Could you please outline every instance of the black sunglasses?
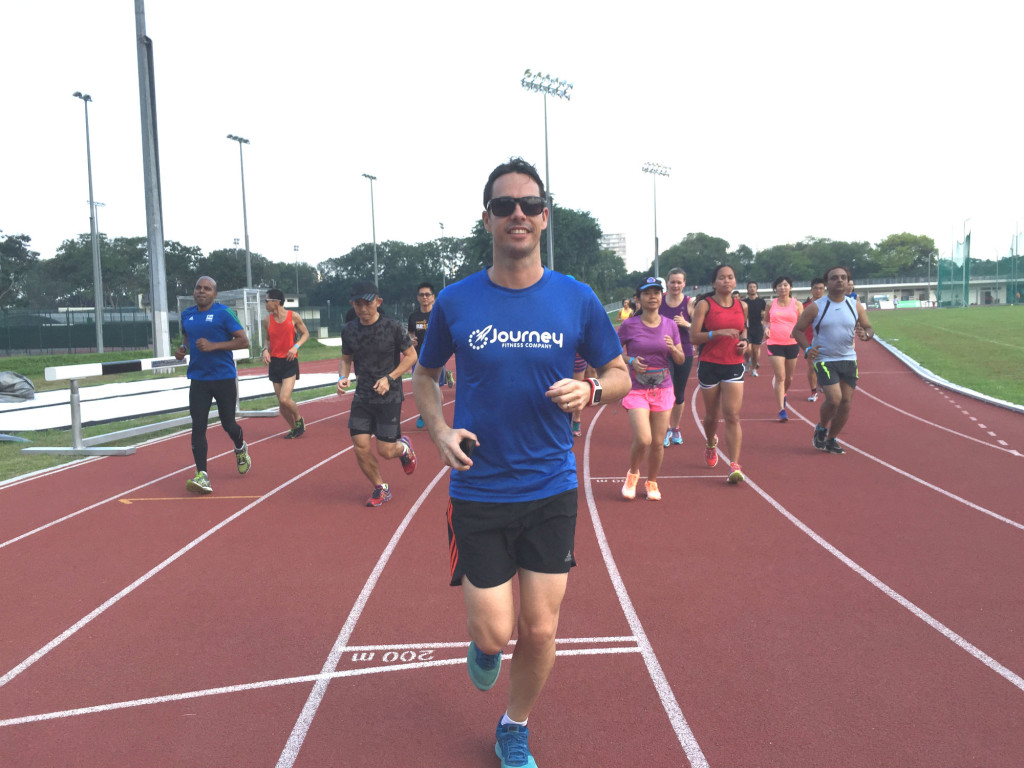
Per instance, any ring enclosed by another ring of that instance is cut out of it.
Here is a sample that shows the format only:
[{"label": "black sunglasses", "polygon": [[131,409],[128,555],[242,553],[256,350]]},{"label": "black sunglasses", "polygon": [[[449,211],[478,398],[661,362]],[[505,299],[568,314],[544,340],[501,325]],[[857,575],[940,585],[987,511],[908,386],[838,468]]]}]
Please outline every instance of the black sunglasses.
[{"label": "black sunglasses", "polygon": [[517,203],[524,215],[530,217],[540,215],[545,207],[545,200],[537,195],[518,198],[510,197],[497,197],[490,200],[487,207],[492,214],[499,217],[510,216],[514,213]]}]

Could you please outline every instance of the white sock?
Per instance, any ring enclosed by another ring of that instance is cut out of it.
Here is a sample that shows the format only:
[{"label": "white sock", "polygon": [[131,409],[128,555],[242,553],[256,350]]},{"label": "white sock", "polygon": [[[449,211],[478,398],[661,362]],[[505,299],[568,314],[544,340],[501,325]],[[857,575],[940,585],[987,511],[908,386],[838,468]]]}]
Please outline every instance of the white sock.
[{"label": "white sock", "polygon": [[522,727],[526,727],[528,719],[521,722],[515,721],[511,719],[506,711],[501,720],[499,725],[505,725],[514,724]]}]

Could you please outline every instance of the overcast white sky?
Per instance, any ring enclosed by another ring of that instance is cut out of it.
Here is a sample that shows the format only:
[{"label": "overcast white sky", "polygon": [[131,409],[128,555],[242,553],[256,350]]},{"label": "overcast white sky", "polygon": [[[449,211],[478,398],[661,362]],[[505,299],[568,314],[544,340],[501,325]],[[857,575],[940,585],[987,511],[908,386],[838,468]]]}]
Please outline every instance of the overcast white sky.
[{"label": "overcast white sky", "polygon": [[[872,242],[902,231],[931,236],[944,255],[967,223],[976,259],[1005,254],[1018,223],[1024,229],[1022,51],[1024,4],[1004,2],[736,2],[388,2],[147,0],[145,27],[154,42],[165,236],[210,252],[243,237],[238,146],[226,134],[246,136],[245,175],[251,249],[275,260],[301,259],[315,264],[371,240],[369,183],[360,174],[373,173],[377,239],[423,242],[441,235],[465,236],[480,213],[482,188],[490,169],[511,155],[522,155],[544,172],[543,98],[519,85],[526,67],[575,82],[571,102],[548,97],[551,187],[559,204],[593,213],[606,233],[626,233],[630,269],[644,268],[653,256],[652,176],[640,172],[645,160],[672,167],[670,178],[658,178],[658,228],[662,251],[696,230],[757,249],[813,237]],[[44,259],[64,240],[89,230],[83,103],[72,92],[89,93],[94,185],[101,230],[111,236],[145,236],[134,0],[19,2],[0,2],[0,231],[27,234]]]}]

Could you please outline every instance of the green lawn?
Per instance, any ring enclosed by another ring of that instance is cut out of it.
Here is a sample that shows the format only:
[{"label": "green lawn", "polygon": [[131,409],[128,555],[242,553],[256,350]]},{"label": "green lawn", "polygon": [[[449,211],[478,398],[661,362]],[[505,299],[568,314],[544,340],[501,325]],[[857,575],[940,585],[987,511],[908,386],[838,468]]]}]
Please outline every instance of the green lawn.
[{"label": "green lawn", "polygon": [[871,311],[868,318],[880,337],[936,374],[952,382],[997,398],[1024,405],[1024,307],[1004,305],[988,307],[973,307],[957,309],[908,309]]}]

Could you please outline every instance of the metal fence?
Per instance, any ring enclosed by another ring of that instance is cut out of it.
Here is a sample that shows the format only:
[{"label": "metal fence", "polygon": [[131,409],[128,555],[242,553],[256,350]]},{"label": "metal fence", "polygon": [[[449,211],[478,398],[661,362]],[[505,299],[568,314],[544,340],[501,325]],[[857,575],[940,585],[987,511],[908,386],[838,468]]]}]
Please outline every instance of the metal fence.
[{"label": "metal fence", "polygon": [[[68,354],[96,351],[95,311],[91,308],[61,309],[50,311],[5,308],[0,310],[0,355],[6,356],[36,354]],[[129,307],[103,310],[103,327],[104,347],[111,349],[145,349],[152,346],[152,325],[150,312]],[[177,316],[170,321],[172,337],[179,333]]]}]

